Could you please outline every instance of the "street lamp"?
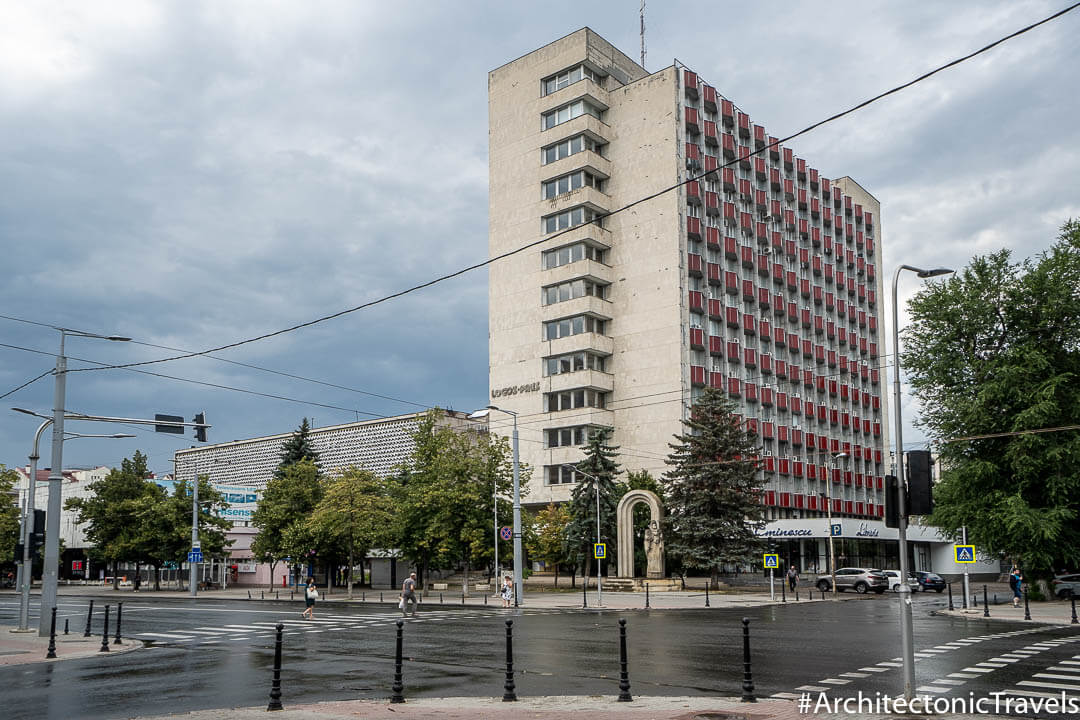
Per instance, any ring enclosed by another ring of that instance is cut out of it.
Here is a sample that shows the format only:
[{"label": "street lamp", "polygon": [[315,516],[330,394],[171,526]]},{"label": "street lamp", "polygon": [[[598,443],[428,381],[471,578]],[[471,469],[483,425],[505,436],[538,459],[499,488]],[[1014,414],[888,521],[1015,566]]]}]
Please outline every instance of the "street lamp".
[{"label": "street lamp", "polygon": [[[832,596],[834,601],[838,601],[838,593],[836,581],[835,554],[833,528],[831,508],[832,506],[832,494],[831,492],[832,482],[831,478],[826,477],[826,487],[827,495],[824,496],[826,500],[827,518],[829,529],[828,541],[829,551],[829,565],[830,571]],[[833,455],[833,459],[838,461],[849,457],[848,453],[841,452]]]},{"label": "street lamp", "polygon": [[[593,480],[594,484],[596,499],[596,544],[600,545],[600,501],[599,488],[600,480],[595,476],[581,470],[576,465],[568,464],[563,464],[563,466],[571,469],[575,472],[579,473]],[[598,606],[602,606],[602,578],[600,565],[601,565],[600,559],[597,559],[597,600]]]},{"label": "street lamp", "polygon": [[901,368],[899,342],[897,288],[899,275],[902,270],[914,271],[917,276],[924,279],[949,274],[955,271],[945,268],[927,270],[907,265],[899,265],[894,274],[892,284],[892,304],[894,367],[894,411],[896,430],[896,474],[899,486],[898,498],[899,570],[900,616],[905,698],[910,701],[914,696],[915,687],[912,610],[910,593],[911,589],[907,584],[907,514],[906,503],[907,481],[905,476],[902,434],[902,417],[900,379]]},{"label": "street lamp", "polygon": [[66,360],[64,349],[66,336],[91,338],[122,342],[131,338],[113,335],[103,335],[65,328],[55,327],[61,336],[54,375],[54,403],[52,423],[52,441],[46,528],[46,537],[42,584],[41,610],[39,622],[39,635],[43,637],[50,634],[50,619],[47,609],[56,606],[61,502],[66,380]]},{"label": "street lamp", "polygon": [[513,549],[514,555],[513,578],[515,593],[515,607],[524,603],[522,574],[522,559],[521,513],[519,475],[519,440],[517,422],[517,412],[500,408],[494,405],[490,405],[485,408],[471,413],[467,418],[476,420],[488,417],[491,411],[501,412],[512,416],[513,420],[512,442],[513,492]]},{"label": "street lamp", "polygon": [[[54,422],[52,418],[24,408],[12,407],[15,411],[45,420],[39,426],[35,434],[31,453],[29,457],[30,463],[28,482],[28,493],[20,534],[23,544],[23,555],[20,566],[20,607],[18,631],[26,631],[28,623],[29,601],[29,593],[32,582],[32,565],[30,559],[30,546],[29,539],[34,511],[35,500],[39,440],[43,431]],[[67,439],[78,437],[129,438],[136,436],[129,434],[97,435],[87,435],[76,433],[65,433]],[[57,535],[59,531],[59,517],[57,517]],[[47,605],[42,605],[42,616]],[[52,487],[50,485],[50,500]]]}]

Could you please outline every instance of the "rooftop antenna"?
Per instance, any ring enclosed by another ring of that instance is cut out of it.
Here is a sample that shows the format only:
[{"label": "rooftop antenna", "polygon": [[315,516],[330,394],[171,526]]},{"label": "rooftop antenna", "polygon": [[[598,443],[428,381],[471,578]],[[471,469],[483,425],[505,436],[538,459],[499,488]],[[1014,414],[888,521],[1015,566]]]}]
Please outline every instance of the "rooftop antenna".
[{"label": "rooftop antenna", "polygon": [[645,0],[641,0],[640,9],[640,30],[641,52],[641,66],[644,70],[646,61],[645,25],[644,15],[646,2]]}]

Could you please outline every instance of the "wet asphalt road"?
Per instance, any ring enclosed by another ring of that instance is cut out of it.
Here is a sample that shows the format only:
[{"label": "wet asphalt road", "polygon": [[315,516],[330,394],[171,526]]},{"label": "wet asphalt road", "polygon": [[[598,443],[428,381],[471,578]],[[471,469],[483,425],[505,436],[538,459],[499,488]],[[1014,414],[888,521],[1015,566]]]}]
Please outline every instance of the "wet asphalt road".
[{"label": "wet asphalt road", "polygon": [[[517,693],[524,696],[616,694],[618,678],[618,619],[627,618],[631,692],[647,695],[740,695],[742,682],[742,616],[750,617],[754,681],[759,697],[823,687],[833,696],[851,697],[857,692],[895,694],[902,690],[896,597],[889,594],[837,603],[819,602],[736,610],[601,611],[438,607],[429,605],[405,623],[405,696],[502,696],[505,673],[505,619],[513,619]],[[266,703],[273,658],[273,624],[286,622],[282,699],[287,703],[390,696],[397,612],[391,605],[339,606],[321,603],[314,623],[300,619],[300,602],[146,600],[129,597],[124,602],[123,634],[149,642],[147,649],[103,660],[96,657],[58,663],[0,667],[0,691],[4,718],[114,718]],[[983,695],[998,691],[1057,692],[1056,684],[1080,686],[1080,642],[1080,627],[1034,626],[930,616],[932,608],[945,606],[941,596],[914,596],[918,685],[937,695]],[[63,596],[60,611],[80,634],[85,621],[87,599]],[[13,623],[15,607],[12,597],[0,601],[0,623]],[[94,631],[100,636],[101,598],[96,601]],[[994,615],[1013,612],[1003,605],[992,609]]]}]

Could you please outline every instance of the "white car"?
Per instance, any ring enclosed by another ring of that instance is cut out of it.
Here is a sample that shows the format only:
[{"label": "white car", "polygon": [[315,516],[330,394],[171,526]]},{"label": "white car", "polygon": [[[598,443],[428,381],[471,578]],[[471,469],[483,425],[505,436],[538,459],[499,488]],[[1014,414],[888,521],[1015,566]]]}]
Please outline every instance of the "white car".
[{"label": "white car", "polygon": [[[889,581],[889,589],[894,592],[897,592],[900,584],[900,573],[896,570],[887,570],[882,571]],[[915,576],[909,575],[907,583],[913,593],[920,590],[919,584]]]}]

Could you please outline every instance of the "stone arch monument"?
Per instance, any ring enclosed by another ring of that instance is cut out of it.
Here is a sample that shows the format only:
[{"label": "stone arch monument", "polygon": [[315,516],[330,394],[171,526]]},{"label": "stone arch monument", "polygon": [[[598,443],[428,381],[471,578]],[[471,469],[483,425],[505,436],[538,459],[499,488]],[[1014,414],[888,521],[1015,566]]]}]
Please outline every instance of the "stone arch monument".
[{"label": "stone arch monument", "polygon": [[650,521],[645,533],[645,542],[647,562],[646,577],[650,579],[661,579],[666,576],[664,558],[664,547],[662,531],[663,511],[656,493],[646,490],[638,489],[627,492],[620,501],[617,508],[617,569],[619,578],[634,578],[633,555],[633,508],[640,503],[647,503],[650,509]]}]

